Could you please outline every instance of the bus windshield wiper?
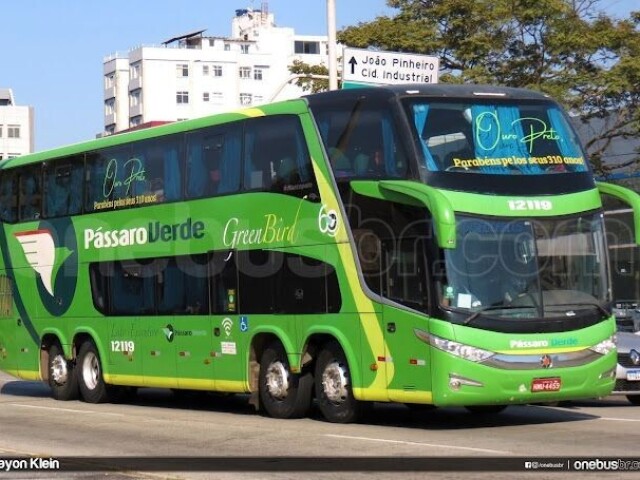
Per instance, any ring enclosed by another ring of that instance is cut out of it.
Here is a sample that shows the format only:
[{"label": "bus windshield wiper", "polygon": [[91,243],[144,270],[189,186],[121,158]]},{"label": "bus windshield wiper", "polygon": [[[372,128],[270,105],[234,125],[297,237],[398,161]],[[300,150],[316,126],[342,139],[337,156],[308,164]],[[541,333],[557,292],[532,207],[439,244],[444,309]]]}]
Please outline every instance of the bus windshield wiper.
[{"label": "bus windshield wiper", "polygon": [[515,309],[532,308],[536,307],[529,305],[507,305],[503,304],[501,305],[493,305],[487,306],[476,311],[469,316],[462,324],[467,325],[484,313],[495,310],[508,310]]},{"label": "bus windshield wiper", "polygon": [[602,305],[596,302],[572,302],[570,303],[556,303],[545,305],[547,307],[563,307],[574,306],[578,308],[589,307],[594,307],[600,311],[603,315],[611,317],[612,313],[607,311]]}]

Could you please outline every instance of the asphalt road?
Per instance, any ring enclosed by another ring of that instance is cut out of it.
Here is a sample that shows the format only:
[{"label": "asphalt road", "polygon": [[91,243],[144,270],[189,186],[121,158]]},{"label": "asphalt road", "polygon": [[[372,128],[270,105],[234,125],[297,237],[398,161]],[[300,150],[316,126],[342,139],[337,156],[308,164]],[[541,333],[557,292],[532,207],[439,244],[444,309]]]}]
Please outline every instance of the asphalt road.
[{"label": "asphalt road", "polygon": [[[459,408],[414,411],[402,405],[377,404],[371,414],[360,424],[340,425],[325,423],[316,411],[310,418],[295,420],[276,420],[256,414],[243,395],[224,396],[206,395],[178,399],[168,390],[141,389],[134,398],[123,404],[87,404],[79,401],[63,402],[51,400],[47,387],[37,382],[19,381],[0,372],[0,478],[109,478],[207,478],[226,479],[297,478],[356,479],[417,478],[583,478],[586,473],[552,472],[544,470],[498,472],[481,470],[495,460],[522,458],[544,463],[547,458],[577,457],[592,458],[640,456],[640,407],[631,406],[624,398],[610,398],[559,406],[514,406],[497,415],[478,416]],[[18,456],[34,456],[45,458],[83,457],[68,460],[82,471],[2,471],[2,460]],[[400,457],[432,457],[445,472],[392,472],[410,469],[411,461]],[[115,461],[105,457],[141,457],[140,463],[125,466],[129,471],[110,471]],[[187,461],[180,457],[212,457],[223,457],[217,463],[206,460]],[[363,471],[346,472],[350,465],[355,465]],[[391,457],[391,461],[376,461],[377,457]],[[478,470],[469,472],[458,471],[477,466]],[[601,473],[591,473],[592,479],[605,476]],[[293,471],[298,467],[320,471]],[[223,461],[231,468],[219,468]],[[619,478],[620,472],[608,474]],[[304,461],[295,457],[312,457]]]}]

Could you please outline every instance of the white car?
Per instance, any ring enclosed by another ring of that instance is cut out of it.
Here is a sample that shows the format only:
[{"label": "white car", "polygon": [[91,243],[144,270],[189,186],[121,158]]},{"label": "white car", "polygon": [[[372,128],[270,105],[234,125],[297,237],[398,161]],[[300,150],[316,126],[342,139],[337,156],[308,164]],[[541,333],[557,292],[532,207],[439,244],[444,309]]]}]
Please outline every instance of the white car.
[{"label": "white car", "polygon": [[616,382],[612,395],[625,395],[630,402],[635,405],[640,405],[640,332],[632,332],[618,331],[617,336],[618,362],[616,373]]}]

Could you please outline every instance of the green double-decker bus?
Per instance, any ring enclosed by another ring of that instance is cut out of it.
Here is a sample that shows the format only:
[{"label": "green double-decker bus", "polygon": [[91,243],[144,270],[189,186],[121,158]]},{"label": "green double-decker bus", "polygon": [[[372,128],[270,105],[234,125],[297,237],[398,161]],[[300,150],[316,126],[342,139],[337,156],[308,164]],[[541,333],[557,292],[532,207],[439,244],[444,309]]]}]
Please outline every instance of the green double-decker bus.
[{"label": "green double-decker bus", "polygon": [[560,106],[547,97],[530,91],[484,86],[413,85],[336,91],[240,111],[121,134],[5,161],[0,167],[0,368],[16,377],[47,382],[55,399],[105,402],[136,386],[249,394],[250,402],[275,418],[304,417],[315,400],[324,417],[331,422],[354,422],[371,402],[464,406],[476,411],[498,411],[506,405],[605,396],[613,389],[616,363],[608,258],[600,193],[582,149]]}]

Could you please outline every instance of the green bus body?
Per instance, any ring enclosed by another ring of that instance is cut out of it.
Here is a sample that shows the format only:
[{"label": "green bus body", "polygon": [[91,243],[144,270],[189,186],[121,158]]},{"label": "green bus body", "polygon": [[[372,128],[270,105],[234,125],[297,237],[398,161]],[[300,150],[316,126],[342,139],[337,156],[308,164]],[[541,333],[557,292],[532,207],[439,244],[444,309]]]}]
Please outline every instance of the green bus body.
[{"label": "green bus body", "polygon": [[[605,396],[612,391],[616,364],[606,254],[600,243],[601,196],[584,161],[563,149],[562,160],[571,172],[548,176],[536,167],[514,175],[487,169],[518,164],[517,157],[457,157],[451,170],[434,167],[435,151],[450,140],[439,133],[428,142],[419,131],[425,115],[470,114],[479,130],[482,116],[503,114],[488,104],[480,114],[456,104],[474,96],[473,87],[432,87],[352,90],[325,94],[108,137],[5,161],[0,168],[2,227],[0,231],[0,369],[17,377],[48,382],[57,398],[76,398],[79,390],[87,401],[104,401],[110,396],[87,393],[96,384],[111,393],[118,387],[149,387],[247,393],[272,416],[287,417],[305,415],[314,386],[329,421],[355,421],[363,401],[470,406],[506,405]],[[538,283],[534,294],[520,287],[515,297],[496,306],[461,289],[462,284],[485,288],[499,275],[493,265],[485,277],[465,269],[454,283],[454,266],[480,264],[485,256],[513,247],[519,251],[514,264]],[[333,164],[334,148],[345,147],[361,121],[374,117],[378,107],[393,112],[364,143],[385,139],[386,174],[352,173],[344,179]],[[276,187],[281,163],[253,171],[248,165],[267,149],[295,143],[295,179]],[[549,294],[531,268],[530,245],[540,257],[547,255],[564,286]],[[228,190],[207,195],[198,165],[209,155],[222,157],[223,171],[210,177]],[[530,92],[484,87],[490,100],[504,94],[512,101],[551,102]],[[154,181],[153,146],[162,146],[164,191]],[[331,140],[329,122],[339,122],[349,117],[335,142]],[[428,113],[415,102],[418,97],[433,100]],[[516,240],[494,246],[495,232]],[[543,229],[570,233],[536,239]],[[455,257],[463,245],[469,247],[468,257]],[[290,127],[286,142],[277,136]],[[273,185],[262,187],[263,173]],[[478,255],[467,259],[477,244]]]}]

